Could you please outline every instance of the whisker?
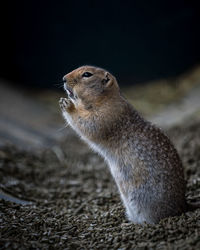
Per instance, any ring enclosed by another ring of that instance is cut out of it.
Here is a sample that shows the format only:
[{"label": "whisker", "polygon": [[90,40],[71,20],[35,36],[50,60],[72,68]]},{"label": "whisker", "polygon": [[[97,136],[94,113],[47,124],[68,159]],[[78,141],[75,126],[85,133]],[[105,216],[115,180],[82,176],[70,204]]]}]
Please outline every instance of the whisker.
[{"label": "whisker", "polygon": [[60,82],[58,83],[54,83],[54,85],[61,85],[62,84],[63,86],[64,82]]},{"label": "whisker", "polygon": [[63,82],[59,83],[54,83],[53,85],[59,88],[63,88]]},{"label": "whisker", "polygon": [[57,130],[58,132],[62,131],[70,125],[68,124],[64,125],[66,126],[60,128]]}]

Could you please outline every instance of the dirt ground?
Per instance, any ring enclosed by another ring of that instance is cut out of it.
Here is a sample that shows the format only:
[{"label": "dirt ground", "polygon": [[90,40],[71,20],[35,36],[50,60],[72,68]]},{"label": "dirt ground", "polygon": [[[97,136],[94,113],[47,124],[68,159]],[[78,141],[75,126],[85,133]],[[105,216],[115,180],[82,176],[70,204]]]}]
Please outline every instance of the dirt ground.
[{"label": "dirt ground", "polygon": [[[200,209],[171,218],[164,219],[158,225],[134,225],[126,220],[124,210],[116,186],[106,165],[102,159],[88,148],[71,130],[66,139],[58,143],[53,147],[36,152],[23,150],[13,145],[1,146],[0,151],[0,189],[11,196],[10,200],[0,199],[0,249],[142,249],[200,249]],[[171,127],[166,131],[174,143],[183,161],[185,176],[187,183],[187,191],[186,195],[188,202],[200,201],[200,119],[194,119],[188,118],[185,122]]]},{"label": "dirt ground", "polygon": [[[200,249],[200,209],[193,212],[188,212],[182,216],[166,219],[154,226],[147,225],[143,226],[127,223],[122,205],[115,185],[105,163],[74,136],[72,135],[69,140],[50,150],[46,150],[39,155],[35,155],[24,151],[20,151],[10,146],[1,149],[0,153],[1,159],[0,164],[1,178],[0,176],[1,185],[5,191],[11,192],[20,199],[32,202],[24,205],[1,200],[0,207],[1,249],[104,249],[108,248],[115,249]],[[187,201],[196,201],[200,190],[200,121],[187,126],[175,127],[168,131],[179,151],[184,164],[187,183]]]}]

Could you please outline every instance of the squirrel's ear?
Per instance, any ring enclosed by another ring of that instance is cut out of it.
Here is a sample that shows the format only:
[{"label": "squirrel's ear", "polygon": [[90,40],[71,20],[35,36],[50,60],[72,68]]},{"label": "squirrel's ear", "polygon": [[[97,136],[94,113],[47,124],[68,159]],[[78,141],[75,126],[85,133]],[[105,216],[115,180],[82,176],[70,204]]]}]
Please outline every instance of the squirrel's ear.
[{"label": "squirrel's ear", "polygon": [[107,87],[111,86],[113,81],[112,80],[110,74],[107,72],[106,72],[103,79],[102,80],[102,84],[106,87]]}]

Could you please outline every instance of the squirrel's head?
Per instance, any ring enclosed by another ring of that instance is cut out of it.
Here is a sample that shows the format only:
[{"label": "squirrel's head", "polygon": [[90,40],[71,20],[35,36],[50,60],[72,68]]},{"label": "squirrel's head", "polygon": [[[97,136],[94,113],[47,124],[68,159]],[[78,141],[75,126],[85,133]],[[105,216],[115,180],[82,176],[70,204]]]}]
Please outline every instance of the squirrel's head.
[{"label": "squirrel's head", "polygon": [[79,99],[83,101],[95,102],[97,101],[101,102],[102,99],[115,93],[115,92],[119,93],[119,88],[116,80],[114,76],[113,76],[108,72],[103,69],[91,66],[83,66],[74,70],[63,77],[64,84],[64,88],[71,99],[74,103],[77,99]]}]

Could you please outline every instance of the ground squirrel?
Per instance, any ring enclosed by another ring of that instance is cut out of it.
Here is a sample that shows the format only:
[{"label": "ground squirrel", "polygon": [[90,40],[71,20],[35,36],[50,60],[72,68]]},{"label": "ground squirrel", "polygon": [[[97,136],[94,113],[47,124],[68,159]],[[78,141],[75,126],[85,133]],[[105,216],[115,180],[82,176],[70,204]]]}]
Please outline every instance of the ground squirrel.
[{"label": "ground squirrel", "polygon": [[103,69],[91,66],[83,66],[64,76],[64,88],[67,93],[67,98],[61,98],[59,102],[64,118],[89,146],[104,157],[110,168],[112,175],[116,182],[129,220],[135,223],[141,224],[145,222],[150,224],[157,223],[163,218],[178,215],[185,211],[187,206],[185,198],[185,182],[183,172],[182,164],[177,152],[167,136],[161,130],[144,119],[122,95],[115,77]]}]

